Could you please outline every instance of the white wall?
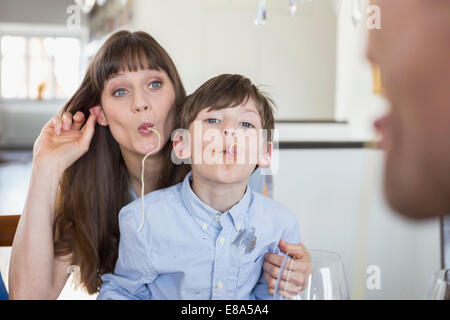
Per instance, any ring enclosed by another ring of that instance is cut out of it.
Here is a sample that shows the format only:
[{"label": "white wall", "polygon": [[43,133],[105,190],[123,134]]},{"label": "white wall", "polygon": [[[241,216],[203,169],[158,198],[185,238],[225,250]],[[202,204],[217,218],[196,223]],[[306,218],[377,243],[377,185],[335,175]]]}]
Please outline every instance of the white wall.
[{"label": "white wall", "polygon": [[248,76],[257,84],[267,86],[266,90],[272,95],[279,107],[277,114],[277,119],[330,119],[334,118],[336,30],[336,17],[327,1],[317,1],[300,6],[297,15],[291,19],[288,15],[288,1],[267,1],[268,23],[261,29],[257,29],[253,23],[255,18],[258,0],[241,0],[237,1],[219,0],[190,0],[186,1],[172,0],[135,0],[133,28],[151,33],[163,45],[175,61],[188,92],[192,92],[209,78],[221,73],[241,73]]},{"label": "white wall", "polygon": [[[350,127],[350,134],[353,139],[368,140],[372,140],[376,138],[372,125],[375,119],[384,113],[387,109],[387,104],[384,98],[373,93],[373,84],[371,66],[366,57],[367,36],[368,32],[366,23],[367,17],[366,10],[370,0],[362,0],[363,17],[359,24],[355,26],[351,17],[351,7],[352,1],[343,1],[338,13],[337,28],[336,78],[336,120],[348,120]],[[383,17],[381,14],[381,22]]]},{"label": "white wall", "polygon": [[[296,215],[299,220],[303,243],[310,249],[330,250],[340,253],[343,259],[352,299],[424,299],[428,281],[433,273],[439,269],[440,260],[439,245],[439,224],[437,219],[419,223],[402,218],[391,210],[386,204],[382,190],[383,154],[379,151],[364,149],[350,149],[330,150],[281,150],[279,172],[273,177],[274,198],[289,207]],[[367,275],[366,270],[369,265],[378,265],[381,271],[381,290],[369,290],[366,286]]]},{"label": "white wall", "polygon": [[313,125],[284,128],[280,135],[293,140],[376,140],[372,123],[388,109],[384,98],[372,92],[373,85],[371,67],[365,56],[367,42],[366,11],[369,0],[362,0],[363,18],[356,27],[351,20],[351,1],[343,1],[336,16],[331,9],[330,1],[316,1],[300,5],[296,16],[292,19],[287,16],[287,1],[268,1],[268,23],[259,31],[252,23],[256,13],[257,0],[229,1],[221,0],[157,1],[135,0],[135,19],[133,28],[146,30],[160,41],[174,59],[189,93],[196,89],[203,81],[216,74],[226,72],[239,72],[247,75],[257,83],[265,85],[279,106],[276,119],[326,119],[349,120],[348,128],[334,128],[332,136],[315,133],[322,131],[322,126]]},{"label": "white wall", "polygon": [[0,3],[0,23],[24,23],[61,24],[65,25],[67,17],[69,16],[66,12],[67,7],[74,4],[74,0],[37,0],[39,1],[31,0],[2,0]]}]

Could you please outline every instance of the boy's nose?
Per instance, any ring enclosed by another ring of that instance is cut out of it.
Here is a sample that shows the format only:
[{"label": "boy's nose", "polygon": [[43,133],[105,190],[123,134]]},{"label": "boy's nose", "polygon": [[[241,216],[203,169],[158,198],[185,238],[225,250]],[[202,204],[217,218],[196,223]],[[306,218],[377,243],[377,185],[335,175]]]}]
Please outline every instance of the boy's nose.
[{"label": "boy's nose", "polygon": [[234,128],[226,128],[224,131],[225,136],[234,136],[235,134],[235,132]]}]

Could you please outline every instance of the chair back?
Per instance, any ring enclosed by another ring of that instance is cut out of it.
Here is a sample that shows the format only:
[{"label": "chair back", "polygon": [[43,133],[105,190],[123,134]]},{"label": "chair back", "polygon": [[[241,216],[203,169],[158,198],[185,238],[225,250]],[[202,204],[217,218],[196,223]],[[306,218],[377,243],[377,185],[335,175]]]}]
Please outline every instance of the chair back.
[{"label": "chair back", "polygon": [[0,215],[0,247],[7,247],[12,246],[14,238],[15,233],[17,228],[20,217],[20,215]]}]

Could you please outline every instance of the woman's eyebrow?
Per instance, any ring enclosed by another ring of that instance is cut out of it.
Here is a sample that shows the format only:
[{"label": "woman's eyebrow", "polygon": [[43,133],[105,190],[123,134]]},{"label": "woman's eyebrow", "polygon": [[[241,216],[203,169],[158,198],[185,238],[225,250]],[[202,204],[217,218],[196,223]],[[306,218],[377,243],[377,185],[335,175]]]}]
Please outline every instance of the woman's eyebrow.
[{"label": "woman's eyebrow", "polygon": [[125,76],[125,74],[121,72],[117,73],[115,73],[110,75],[107,79],[106,81],[109,81],[116,78],[123,77]]},{"label": "woman's eyebrow", "polygon": [[[107,81],[111,80],[115,78],[122,77],[126,77],[128,72],[118,72],[113,74],[112,74],[108,77]],[[153,75],[155,74],[159,76],[160,76],[164,73],[162,71],[155,69],[146,69],[147,73],[149,73],[149,75]]]}]

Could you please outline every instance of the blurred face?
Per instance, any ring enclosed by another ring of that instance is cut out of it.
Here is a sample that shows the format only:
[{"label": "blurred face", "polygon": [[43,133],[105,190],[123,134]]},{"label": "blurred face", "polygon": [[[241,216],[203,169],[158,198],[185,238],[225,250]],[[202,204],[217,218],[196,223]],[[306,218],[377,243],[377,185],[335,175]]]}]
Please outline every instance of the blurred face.
[{"label": "blurred face", "polygon": [[230,108],[224,108],[219,110],[203,109],[197,116],[189,128],[189,133],[191,140],[189,153],[194,177],[199,175],[206,180],[224,184],[247,183],[257,164],[263,167],[268,166],[270,161],[270,152],[266,152],[268,147],[264,142],[264,137],[260,136],[262,127],[261,118],[253,102],[249,101],[245,104]]},{"label": "blurred face", "polygon": [[165,144],[169,138],[174,126],[175,117],[174,112],[175,91],[173,85],[165,71],[153,70],[142,70],[135,72],[123,72],[117,74],[106,82],[101,98],[102,104],[102,111],[113,136],[119,144],[124,154],[144,155],[158,147],[158,135],[150,129],[159,131],[161,137],[160,150]]},{"label": "blurred face", "polygon": [[424,217],[450,213],[450,53],[450,1],[446,0],[429,1],[425,0],[379,0],[375,2],[381,9],[382,29],[370,31],[368,54],[369,59],[381,68],[385,93],[391,105],[391,110],[386,116],[375,123],[375,127],[379,130],[384,140],[382,144],[386,152],[385,189],[387,200],[393,208],[402,213],[414,217]]}]

